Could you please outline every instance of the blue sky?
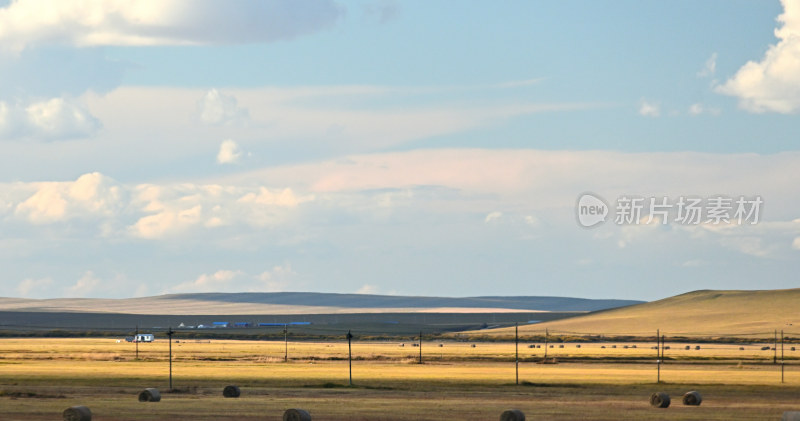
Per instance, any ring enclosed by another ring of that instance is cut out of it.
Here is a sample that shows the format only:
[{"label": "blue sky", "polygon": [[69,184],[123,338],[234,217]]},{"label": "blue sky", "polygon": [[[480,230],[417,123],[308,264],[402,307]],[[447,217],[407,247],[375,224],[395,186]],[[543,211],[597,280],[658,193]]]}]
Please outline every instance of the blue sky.
[{"label": "blue sky", "polygon": [[[800,123],[800,5],[795,1],[614,2],[282,1],[167,1],[154,3],[0,0],[0,260],[4,295],[24,297],[127,297],[181,292],[308,291],[460,296],[491,295],[550,295],[651,300],[696,289],[795,288],[800,249],[798,128]],[[584,192],[593,192],[613,206],[618,197],[762,197],[758,224],[604,224],[587,230],[576,222],[575,200]]]}]

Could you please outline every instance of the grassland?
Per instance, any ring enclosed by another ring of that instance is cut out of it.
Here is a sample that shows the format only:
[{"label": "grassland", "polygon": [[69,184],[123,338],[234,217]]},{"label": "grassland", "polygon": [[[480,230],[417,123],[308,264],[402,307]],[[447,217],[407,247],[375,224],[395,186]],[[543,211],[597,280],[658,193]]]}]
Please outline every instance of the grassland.
[{"label": "grassland", "polygon": [[[586,361],[539,365],[544,349],[521,346],[520,385],[515,385],[514,344],[441,342],[423,344],[424,364],[416,364],[419,349],[406,342],[353,343],[353,387],[348,387],[347,343],[299,342],[289,344],[289,362],[284,362],[284,343],[255,341],[181,341],[172,343],[174,393],[168,393],[168,342],[139,344],[139,360],[135,359],[135,344],[105,339],[4,339],[0,341],[0,411],[4,420],[53,420],[68,406],[79,404],[91,407],[97,420],[235,420],[279,419],[284,409],[296,406],[310,410],[315,419],[354,420],[496,419],[504,409],[520,408],[532,418],[562,420],[587,419],[778,419],[783,410],[800,409],[795,399],[800,389],[800,365],[785,366],[785,383],[780,383],[780,366],[771,364],[772,353],[752,344],[741,350],[735,345],[702,344],[699,351],[672,344],[666,355],[672,359],[661,367],[662,384],[656,384],[655,351],[646,343],[638,343],[636,348],[610,347],[615,344],[565,344],[564,348],[547,348],[549,357],[584,356]],[[647,398],[654,390],[665,390],[677,401],[680,394],[696,388],[704,394],[704,404],[697,408],[683,407],[677,402],[664,411],[648,407]],[[165,393],[160,403],[139,403],[135,396],[143,387],[157,387]],[[241,399],[223,399],[220,391],[227,384],[239,385],[244,392]],[[628,363],[610,363],[605,357],[627,357]]]},{"label": "grassland", "polygon": [[[670,336],[685,335],[713,338],[734,335],[756,337],[771,337],[774,330],[792,332],[794,336],[800,336],[800,314],[796,311],[800,303],[800,289],[784,290],[740,291],[696,291],[652,302],[597,312],[581,316],[531,325],[520,326],[520,334],[526,336],[543,334],[547,328],[552,333],[564,333],[572,335],[615,335],[654,336],[657,329]],[[472,332],[468,334],[492,337],[510,337],[513,333],[513,327]]]}]

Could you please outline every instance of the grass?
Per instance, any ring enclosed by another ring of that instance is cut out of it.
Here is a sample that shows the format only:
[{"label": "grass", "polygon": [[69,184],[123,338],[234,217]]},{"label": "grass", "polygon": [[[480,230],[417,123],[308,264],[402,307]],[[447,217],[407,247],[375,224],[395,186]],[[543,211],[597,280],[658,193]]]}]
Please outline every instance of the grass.
[{"label": "grass", "polygon": [[[291,361],[283,363],[283,342],[223,341],[173,343],[173,382],[178,393],[168,393],[167,343],[140,344],[140,361],[133,358],[134,345],[106,339],[0,339],[0,363],[0,383],[0,411],[4,420],[53,420],[69,405],[89,405],[98,420],[172,420],[176,419],[223,420],[279,419],[284,410],[293,406],[310,410],[315,419],[354,420],[496,419],[504,409],[518,408],[535,418],[560,420],[587,419],[607,420],[616,419],[778,419],[783,411],[800,408],[795,403],[800,387],[800,366],[787,366],[784,384],[780,383],[780,367],[769,364],[735,363],[728,356],[736,355],[739,347],[703,345],[698,353],[710,358],[725,357],[727,362],[673,362],[662,365],[662,384],[655,384],[656,368],[652,362],[620,364],[600,362],[575,362],[554,364],[520,363],[520,386],[514,385],[513,343],[479,343],[474,349],[467,343],[444,342],[444,347],[422,345],[428,361],[420,366],[412,358],[419,349],[392,343],[353,343],[353,353],[365,359],[352,362],[354,387],[348,385],[347,343],[290,343]],[[579,349],[553,349],[598,356],[605,352],[655,353],[641,344],[635,349],[605,348],[584,345]],[[673,406],[663,410],[650,409],[647,399],[657,389],[673,395]],[[684,408],[678,399],[685,391],[697,389],[705,396],[702,407]],[[162,403],[138,403],[136,396],[144,387],[158,387],[162,392]],[[223,399],[222,388],[230,383],[241,387],[243,395],[240,399]],[[478,358],[466,362],[456,358],[462,352]],[[744,352],[761,357],[755,348]],[[388,359],[373,359],[369,356],[383,356]]]},{"label": "grass", "polygon": [[[800,289],[783,290],[735,291],[702,290],[688,293],[652,302],[532,325],[520,326],[520,335],[543,335],[546,328],[552,333],[567,333],[571,335],[629,335],[654,337],[657,329],[669,336],[685,335],[711,338],[738,335],[746,337],[772,338],[774,330],[785,331],[794,337],[800,336],[800,316],[796,310],[800,297]],[[463,334],[511,338],[513,327],[469,332]]]}]

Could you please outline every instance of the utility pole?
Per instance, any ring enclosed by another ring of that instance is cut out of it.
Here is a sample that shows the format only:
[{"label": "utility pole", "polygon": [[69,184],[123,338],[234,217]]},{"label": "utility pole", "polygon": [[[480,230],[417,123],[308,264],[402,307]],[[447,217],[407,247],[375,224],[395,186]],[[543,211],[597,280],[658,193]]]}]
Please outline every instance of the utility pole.
[{"label": "utility pole", "polygon": [[518,323],[519,322],[515,323],[515,359],[516,381],[516,385],[519,385],[519,344],[518,327]]},{"label": "utility pole", "polygon": [[351,386],[353,385],[352,380],[352,354],[351,341],[353,337],[353,336],[349,330],[346,336],[346,337],[348,341],[349,361],[349,385]]},{"label": "utility pole", "polygon": [[134,339],[136,350],[136,356],[135,358],[138,362],[138,354],[139,356],[138,348],[139,330],[138,325],[137,323],[136,328]]},{"label": "utility pole", "polygon": [[781,383],[784,383],[784,333],[782,329],[781,334]]},{"label": "utility pole", "polygon": [[777,364],[777,330],[775,330],[774,335],[774,342],[773,349],[774,351],[773,364]]},{"label": "utility pole", "polygon": [[422,331],[420,331],[419,336],[419,364],[423,364],[422,355]]},{"label": "utility pole", "polygon": [[285,356],[284,361],[287,362],[288,362],[288,325],[286,324],[284,324],[284,328],[285,346]]},{"label": "utility pole", "polygon": [[660,369],[662,356],[661,347],[661,340],[660,331],[658,328],[656,338],[657,344],[656,348],[657,352],[657,383],[660,383]]},{"label": "utility pole", "polygon": [[175,333],[170,326],[168,329],[167,334],[169,338],[169,390],[171,391],[173,390],[172,371],[172,335]]},{"label": "utility pole", "polygon": [[547,328],[546,329],[545,341],[545,345],[544,362],[546,363],[547,358],[548,346],[549,336],[549,332]]}]

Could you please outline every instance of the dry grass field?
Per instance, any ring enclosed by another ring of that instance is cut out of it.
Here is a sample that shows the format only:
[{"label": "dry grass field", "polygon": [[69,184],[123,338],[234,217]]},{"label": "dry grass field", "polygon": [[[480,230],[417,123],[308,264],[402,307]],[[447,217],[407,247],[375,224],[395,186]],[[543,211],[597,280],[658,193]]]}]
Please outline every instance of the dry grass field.
[{"label": "dry grass field", "polygon": [[[525,358],[518,368],[522,385],[515,386],[514,343],[484,343],[436,342],[423,344],[424,365],[416,364],[419,348],[397,342],[353,342],[353,387],[348,387],[347,343],[289,343],[289,362],[283,362],[283,342],[235,341],[173,341],[173,393],[169,393],[168,342],[139,343],[139,360],[135,360],[135,344],[106,339],[4,339],[0,341],[0,411],[2,420],[54,420],[69,406],[80,404],[91,407],[95,420],[233,420],[280,419],[283,410],[294,407],[309,409],[316,420],[354,420],[497,419],[504,409],[519,408],[532,418],[562,420],[589,419],[778,419],[784,410],[800,409],[800,366],[786,365],[785,383],[781,383],[780,366],[771,364],[772,351],[761,351],[757,344],[742,350],[732,345],[701,344],[701,350],[686,350],[673,343],[667,353],[678,358],[662,365],[661,384],[656,384],[655,352],[646,343],[632,344],[587,344],[548,348],[548,356],[582,355],[589,357],[651,355],[653,359],[623,363],[597,362],[560,362],[556,364],[539,364],[544,349],[520,347],[520,356]],[[647,402],[650,393],[660,389],[672,395],[674,404],[668,409],[652,409]],[[145,387],[156,387],[164,392],[161,403],[139,403],[135,395]],[[701,407],[683,407],[679,395],[695,389],[705,395]],[[230,383],[242,387],[243,397],[236,399],[222,398],[221,390]]]},{"label": "dry grass field", "polygon": [[[656,301],[592,313],[582,316],[535,324],[520,326],[520,336],[543,335],[546,329],[557,334],[585,335],[589,334],[647,336],[654,336],[657,328],[667,335],[682,335],[706,337],[723,337],[727,335],[748,335],[752,337],[771,337],[775,329],[784,330],[794,336],[800,336],[800,314],[796,311],[800,298],[800,289],[764,290],[749,291],[727,290],[704,290],[691,292]],[[513,337],[513,327],[471,332],[476,336]]]}]

